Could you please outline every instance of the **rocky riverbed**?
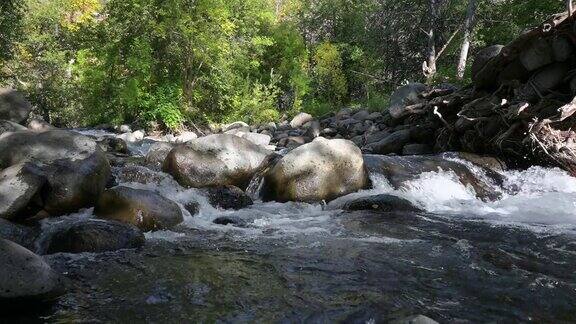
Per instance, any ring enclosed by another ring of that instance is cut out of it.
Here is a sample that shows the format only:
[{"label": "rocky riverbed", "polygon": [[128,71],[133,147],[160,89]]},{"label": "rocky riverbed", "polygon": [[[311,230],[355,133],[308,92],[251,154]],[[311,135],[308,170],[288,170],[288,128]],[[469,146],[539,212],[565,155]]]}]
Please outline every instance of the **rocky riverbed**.
[{"label": "rocky riverbed", "polygon": [[[2,240],[4,263],[16,265],[3,268],[0,319],[11,322],[175,322],[196,321],[251,322],[255,321],[300,322],[405,322],[415,319],[443,322],[508,322],[512,321],[567,322],[574,321],[575,290],[576,218],[573,206],[576,196],[576,180],[560,169],[535,167],[525,170],[510,170],[498,159],[459,153],[402,156],[365,154],[350,141],[319,138],[307,144],[271,149],[270,142],[257,144],[241,136],[229,134],[204,135],[181,146],[166,139],[142,138],[99,130],[54,130],[39,132],[22,130],[1,134],[0,145],[10,140],[2,154],[4,183],[17,189],[4,191],[2,198],[21,197],[0,220],[0,235],[29,249]],[[62,186],[66,195],[50,194]]]},{"label": "rocky riverbed", "polygon": [[[474,84],[469,87],[405,85],[392,95],[390,106],[380,112],[348,108],[317,118],[305,113],[274,123],[253,126],[238,122],[166,134],[129,125],[61,130],[30,116],[32,108],[18,91],[0,89],[0,265],[0,322],[107,322],[327,322],[378,323],[576,322],[576,183],[571,155],[573,76],[557,66],[574,67],[573,56],[558,55],[574,49],[571,39],[553,36],[550,32],[572,32],[573,20],[560,15],[543,28],[529,32],[506,47],[491,47],[482,53],[474,66]],[[535,46],[551,56],[541,62],[531,59]]]}]

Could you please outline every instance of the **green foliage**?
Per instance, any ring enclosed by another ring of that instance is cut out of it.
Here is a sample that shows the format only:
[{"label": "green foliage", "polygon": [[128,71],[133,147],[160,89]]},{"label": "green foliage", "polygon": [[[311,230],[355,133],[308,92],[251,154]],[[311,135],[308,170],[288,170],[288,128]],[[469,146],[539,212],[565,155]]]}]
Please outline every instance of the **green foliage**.
[{"label": "green foliage", "polygon": [[24,4],[22,0],[2,0],[0,3],[0,69],[2,66],[4,61],[10,58],[12,54],[13,43],[19,36],[24,9]]},{"label": "green foliage", "polygon": [[[422,81],[421,65],[426,51],[426,36],[420,31],[426,28],[428,10],[426,1],[394,0],[68,0],[2,0],[0,5],[0,83],[13,83],[27,93],[41,115],[56,125],[73,126],[107,123],[141,123],[158,122],[168,129],[178,129],[190,121],[203,123],[242,120],[253,123],[267,122],[303,110],[319,116],[352,104],[378,111],[386,108],[389,91],[405,80]],[[470,55],[487,44],[506,43],[528,27],[538,24],[550,14],[564,10],[563,2],[555,0],[480,1]],[[463,21],[468,0],[442,0],[438,26],[438,48],[442,47]],[[438,62],[438,71],[434,81],[456,83],[456,64],[462,39],[461,33],[455,37]]]},{"label": "green foliage", "polygon": [[314,57],[314,65],[313,69],[314,83],[316,92],[316,96],[319,100],[331,103],[337,105],[345,101],[348,91],[347,80],[342,69],[343,67],[341,55],[339,49],[334,45],[328,42],[326,42],[319,45],[316,49]]}]

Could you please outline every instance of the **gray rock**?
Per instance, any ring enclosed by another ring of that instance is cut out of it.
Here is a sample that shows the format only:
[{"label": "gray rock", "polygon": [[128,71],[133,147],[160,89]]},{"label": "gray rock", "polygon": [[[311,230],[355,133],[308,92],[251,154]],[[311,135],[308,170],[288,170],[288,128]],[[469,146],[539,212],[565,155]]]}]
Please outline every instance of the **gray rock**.
[{"label": "gray rock", "polygon": [[224,125],[222,128],[222,132],[226,132],[234,129],[243,128],[249,128],[249,125],[244,122],[240,121],[238,121],[230,124]]},{"label": "gray rock", "polygon": [[311,139],[303,136],[290,136],[280,140],[278,143],[278,146],[285,147],[289,147],[293,148],[307,143],[311,141]]},{"label": "gray rock", "polygon": [[335,119],[338,120],[348,119],[352,113],[352,110],[348,108],[343,108],[335,114]]},{"label": "gray rock", "polygon": [[408,144],[403,147],[402,151],[402,155],[421,155],[430,154],[433,152],[433,148],[430,145],[426,144]]},{"label": "gray rock", "polygon": [[239,188],[234,186],[219,186],[217,187],[208,187],[205,191],[208,197],[210,204],[215,207],[225,209],[233,209],[238,210],[249,206],[253,204],[253,202],[251,198]]},{"label": "gray rock", "polygon": [[238,227],[247,227],[247,222],[243,219],[237,216],[222,216],[217,218],[212,222],[215,224],[227,226],[228,225],[232,225]]},{"label": "gray rock", "polygon": [[128,147],[126,142],[120,138],[114,137],[107,137],[97,142],[102,150],[108,152],[124,154],[128,154],[129,152]]},{"label": "gray rock", "polygon": [[43,209],[53,216],[61,215],[77,211],[81,208],[92,206],[104,189],[110,177],[110,165],[105,155],[96,142],[85,136],[72,132],[61,130],[52,130],[41,133],[26,131],[20,131],[6,134],[0,138],[0,169],[6,168],[21,163],[32,161],[40,167],[48,182],[48,188],[43,196]]},{"label": "gray rock", "polygon": [[[162,182],[174,181],[170,176],[165,174],[161,172],[157,172],[143,166],[133,165],[127,165],[122,167],[117,171],[116,176],[117,181],[124,183],[133,183],[150,184],[154,184],[158,185]],[[178,185],[175,182],[174,185]]]},{"label": "gray rock", "polygon": [[98,253],[123,249],[131,249],[140,247],[144,245],[145,241],[143,233],[135,226],[114,221],[108,221],[96,219],[89,219],[76,222],[69,226],[63,227],[51,235],[43,249],[46,254],[61,253],[80,253],[87,252]]},{"label": "gray rock", "polygon": [[32,109],[32,106],[21,93],[13,89],[9,88],[0,88],[0,119],[7,120],[11,121],[16,123],[23,124],[29,116]]},{"label": "gray rock", "polygon": [[131,133],[132,131],[131,127],[128,125],[121,125],[116,129],[121,133]]},{"label": "gray rock", "polygon": [[156,142],[151,145],[145,159],[146,164],[156,169],[161,168],[166,158],[169,153],[176,145],[171,143],[161,142]]},{"label": "gray rock", "polygon": [[370,115],[370,113],[368,111],[364,110],[359,110],[359,111],[353,114],[352,117],[353,118],[359,121],[363,121],[367,119]]},{"label": "gray rock", "polygon": [[351,211],[366,210],[372,210],[384,212],[418,212],[423,210],[415,206],[408,200],[393,195],[385,194],[359,198],[345,204],[343,208],[345,210]]},{"label": "gray rock", "polygon": [[190,141],[184,145],[174,148],[168,155],[163,166],[163,170],[171,175],[183,186],[200,188],[205,187],[223,185],[234,185],[244,189],[264,159],[272,152],[243,138],[227,134],[216,134]]},{"label": "gray rock", "polygon": [[353,143],[360,147],[362,147],[364,143],[364,136],[362,135],[358,135],[350,139]]},{"label": "gray rock", "polygon": [[41,170],[31,163],[21,163],[5,169],[0,172],[0,218],[12,220],[22,220],[33,216],[43,208],[40,193],[47,181]]},{"label": "gray rock", "polygon": [[382,140],[390,135],[390,132],[386,131],[378,131],[380,132],[376,132],[366,137],[366,143],[369,144],[377,142]]},{"label": "gray rock", "polygon": [[394,118],[398,119],[410,113],[405,109],[407,105],[408,106],[416,104],[423,100],[418,96],[427,89],[426,85],[419,83],[413,83],[400,87],[392,94],[390,101],[390,106],[388,110],[389,114]]},{"label": "gray rock", "polygon": [[320,136],[321,128],[320,122],[319,122],[315,120],[310,122],[303,136],[308,138],[313,139],[319,136]]},{"label": "gray rock", "polygon": [[389,135],[383,139],[377,142],[375,142],[366,146],[372,153],[379,154],[384,154],[397,153],[401,152],[402,148],[410,141],[410,130],[399,130]]},{"label": "gray rock", "polygon": [[174,142],[177,143],[185,143],[191,140],[198,138],[198,136],[196,133],[188,131],[184,131],[186,132],[183,132],[179,135],[174,138]]},{"label": "gray rock", "polygon": [[313,142],[301,146],[291,151],[283,157],[272,167],[266,172],[262,191],[264,200],[289,201],[305,201],[309,202],[327,200],[331,200],[346,194],[365,188],[369,185],[368,175],[366,171],[360,150],[354,143],[346,140],[329,140],[318,136]]},{"label": "gray rock", "polygon": [[297,128],[302,126],[306,123],[312,120],[313,120],[313,116],[309,114],[302,112],[300,112],[291,120],[290,125],[293,128]]},{"label": "gray rock", "polygon": [[27,249],[11,241],[0,239],[0,273],[0,302],[35,301],[43,301],[53,299],[63,293],[63,284],[58,274],[52,270],[50,266],[39,256]]},{"label": "gray rock", "polygon": [[106,190],[100,197],[97,203],[94,211],[97,216],[102,219],[113,220],[128,224],[134,225],[144,231],[151,231],[169,229],[179,224],[183,221],[183,216],[180,207],[174,202],[153,191],[139,189],[135,189],[123,186],[119,186],[114,188]]}]

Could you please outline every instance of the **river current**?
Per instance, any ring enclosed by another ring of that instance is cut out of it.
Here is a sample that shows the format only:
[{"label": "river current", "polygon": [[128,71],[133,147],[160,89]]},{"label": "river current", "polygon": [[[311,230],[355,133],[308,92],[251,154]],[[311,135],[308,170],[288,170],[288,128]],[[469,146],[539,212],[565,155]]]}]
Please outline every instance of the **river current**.
[{"label": "river current", "polygon": [[[473,188],[462,185],[454,173],[444,170],[423,173],[400,189],[393,189],[384,176],[376,173],[371,174],[373,189],[352,194],[325,204],[255,202],[254,206],[237,211],[215,209],[198,190],[182,188],[167,175],[157,171],[157,182],[146,184],[120,182],[124,185],[155,190],[181,204],[186,221],[175,230],[147,233],[145,247],[138,251],[130,250],[99,254],[59,254],[47,256],[49,263],[69,280],[72,289],[53,307],[31,317],[40,322],[139,322],[162,323],[207,322],[311,322],[384,323],[410,315],[423,314],[441,323],[576,322],[576,179],[558,169],[534,167],[527,170],[503,172],[503,183],[492,188],[502,196],[493,202],[477,199]],[[418,213],[345,212],[340,207],[354,198],[390,192],[407,199],[425,211]],[[87,209],[73,215],[47,221],[43,225],[46,232],[79,218],[92,217],[92,209]],[[192,216],[183,207],[192,200],[199,203],[199,213]],[[216,225],[213,220],[223,215],[236,220],[236,224]],[[460,160],[479,178],[488,177],[475,166]],[[137,154],[145,154],[145,145],[130,147]],[[118,177],[122,168],[113,168]]]}]

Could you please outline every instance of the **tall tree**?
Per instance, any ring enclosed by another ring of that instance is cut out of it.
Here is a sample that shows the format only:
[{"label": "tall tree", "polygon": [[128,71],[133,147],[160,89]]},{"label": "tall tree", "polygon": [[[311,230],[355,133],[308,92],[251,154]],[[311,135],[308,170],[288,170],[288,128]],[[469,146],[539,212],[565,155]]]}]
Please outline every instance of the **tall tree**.
[{"label": "tall tree", "polygon": [[468,5],[466,16],[464,24],[464,35],[459,58],[457,69],[457,79],[463,79],[465,73],[466,65],[467,60],[474,26],[477,4],[476,0],[469,0]]},{"label": "tall tree", "polygon": [[428,0],[429,10],[429,17],[428,15],[429,22],[428,29],[426,32],[428,43],[426,59],[423,63],[422,67],[424,75],[428,81],[432,79],[436,73],[437,69],[436,64],[437,59],[436,44],[436,32],[437,24],[439,17],[439,11],[440,0]]}]

